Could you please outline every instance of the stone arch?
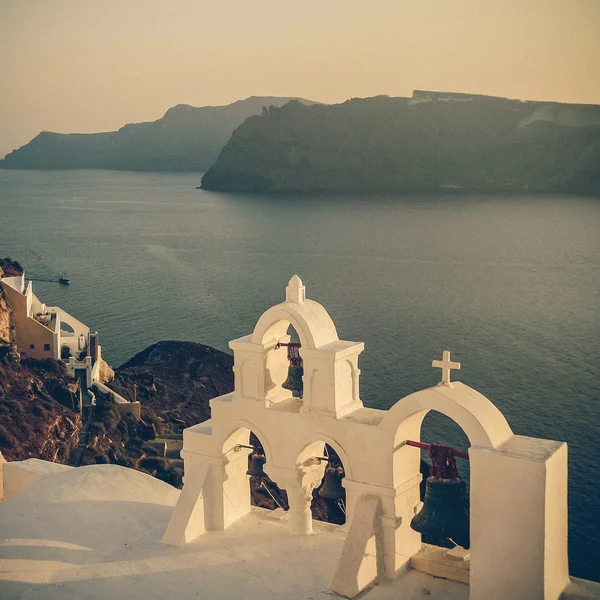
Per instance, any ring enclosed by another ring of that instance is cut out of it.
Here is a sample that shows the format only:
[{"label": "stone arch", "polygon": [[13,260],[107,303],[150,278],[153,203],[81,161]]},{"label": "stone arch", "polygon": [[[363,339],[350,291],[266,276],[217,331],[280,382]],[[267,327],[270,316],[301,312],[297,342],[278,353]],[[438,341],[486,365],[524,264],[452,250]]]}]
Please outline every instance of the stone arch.
[{"label": "stone arch", "polygon": [[221,511],[219,515],[219,528],[225,528],[246,515],[251,511],[251,486],[247,472],[249,464],[248,456],[253,452],[248,448],[236,448],[237,444],[249,445],[250,431],[256,436],[263,448],[267,463],[273,460],[269,441],[262,431],[246,420],[239,420],[230,425],[226,434],[220,438],[219,447],[222,458],[222,468],[217,479],[218,483]]},{"label": "stone arch", "polygon": [[[289,342],[288,328],[293,327],[300,340],[300,356],[305,361],[310,352],[339,339],[333,322],[324,308],[316,302],[305,299],[301,302],[286,302],[269,309],[262,315],[257,323],[251,338],[251,342],[263,348],[263,386],[265,400],[269,403],[276,403],[289,396],[290,392],[282,387],[288,375],[289,365],[285,348],[277,348],[277,342]],[[308,389],[313,388],[310,384],[312,368],[305,362],[307,377],[304,381],[309,383]]]},{"label": "stone arch", "polygon": [[[403,548],[406,556],[411,556],[421,549],[421,536],[410,528],[410,524],[419,503],[419,486],[422,478],[420,472],[420,449],[403,444],[408,438],[419,442],[423,420],[430,410],[439,412],[454,421],[466,434],[472,446],[494,449],[512,437],[512,432],[504,416],[486,397],[460,382],[453,382],[451,387],[441,385],[414,393],[400,400],[389,410],[380,423],[385,435],[391,458],[391,484],[395,490],[402,490],[396,500],[396,518],[402,518],[402,523],[396,534],[396,544]],[[471,481],[471,494],[474,489]]]},{"label": "stone arch", "polygon": [[322,305],[312,300],[307,299],[300,303],[283,303],[270,308],[259,318],[251,338],[252,343],[264,344],[271,340],[278,340],[285,335],[291,324],[297,332],[303,349],[315,349],[339,340],[335,326],[330,316]]},{"label": "stone arch", "polygon": [[439,386],[414,393],[398,401],[385,415],[380,425],[387,433],[393,435],[394,448],[410,435],[418,434],[425,415],[431,410],[435,410],[447,416],[461,427],[473,446],[496,448],[512,436],[512,431],[505,418],[489,399],[471,388],[459,382],[454,382],[451,387]]},{"label": "stone arch", "polygon": [[397,486],[417,475],[419,471],[420,453],[418,449],[402,445],[407,438],[420,442],[421,425],[429,410],[434,410],[453,420],[466,434],[472,446],[495,448],[514,435],[504,416],[484,395],[459,382],[453,382],[452,387],[440,386],[426,389],[407,396],[396,403],[385,415],[380,425],[386,433],[391,448],[392,460],[392,485]]},{"label": "stone arch", "polygon": [[[290,522],[296,533],[309,533],[312,529],[312,522],[314,518],[312,512],[312,506],[315,498],[314,491],[322,485],[326,471],[326,467],[329,461],[309,460],[313,457],[323,457],[325,444],[329,445],[337,455],[344,470],[344,481],[351,479],[352,467],[349,457],[340,443],[329,435],[321,432],[311,432],[303,437],[294,449],[295,459],[295,469],[301,473],[300,483],[301,491],[298,504],[302,506],[303,524],[302,528],[293,527],[294,523]],[[347,509],[347,502],[338,502],[328,506],[327,510],[335,512],[328,515],[335,517],[333,522],[340,524],[346,523],[348,518]]]},{"label": "stone arch", "polygon": [[[267,435],[259,428],[249,421],[245,419],[239,419],[229,424],[225,434],[220,437],[216,444],[217,449],[224,454],[225,453],[238,443],[249,443],[247,442],[239,442],[232,439],[238,431],[244,430],[248,430],[248,436],[251,431],[259,440],[264,449],[267,462],[274,462],[272,449]],[[231,448],[225,446],[231,441]]]},{"label": "stone arch", "polygon": [[353,469],[350,457],[339,442],[328,434],[321,431],[315,431],[307,434],[302,437],[294,448],[292,454],[295,458],[297,466],[312,455],[313,444],[321,442],[327,444],[333,448],[339,457],[344,467],[345,475],[348,479],[353,479]]}]

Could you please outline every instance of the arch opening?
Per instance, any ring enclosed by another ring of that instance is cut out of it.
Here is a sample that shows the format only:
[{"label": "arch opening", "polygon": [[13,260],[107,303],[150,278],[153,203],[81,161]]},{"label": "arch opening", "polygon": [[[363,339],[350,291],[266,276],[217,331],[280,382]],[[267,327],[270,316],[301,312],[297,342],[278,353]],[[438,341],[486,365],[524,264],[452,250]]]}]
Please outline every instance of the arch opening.
[{"label": "arch opening", "polygon": [[461,484],[451,483],[452,477],[444,478],[436,477],[430,448],[416,448],[405,443],[409,440],[423,444],[448,447],[465,454],[471,444],[466,433],[459,424],[447,415],[435,409],[424,409],[408,417],[398,427],[394,441],[393,463],[394,485],[420,474],[422,478],[419,485],[419,498],[422,505],[419,513],[423,519],[428,514],[428,522],[434,525],[440,520],[449,519],[448,515],[456,515],[456,522],[465,525],[465,532],[460,540],[455,540],[440,533],[434,533],[435,527],[421,532],[421,542],[444,548],[453,548],[457,546],[469,547],[469,516],[470,472],[468,460],[455,455],[454,459]]},{"label": "arch opening", "polygon": [[289,338],[288,346],[281,346],[286,349],[288,364],[287,378],[282,385],[282,387],[291,391],[293,397],[302,398],[303,394],[303,377],[304,371],[303,364],[303,360],[301,355],[302,347],[299,334],[291,323],[287,329],[286,334]]},{"label": "arch opening", "polygon": [[267,351],[265,364],[266,372],[267,399],[279,400],[290,395],[297,398],[303,398],[303,365],[302,352],[303,348],[302,337],[294,325],[288,321],[279,321],[268,331],[267,336],[270,341]]},{"label": "arch opening", "polygon": [[312,491],[312,496],[310,504],[311,515],[313,520],[342,525],[347,521],[346,493],[342,483],[346,475],[346,470],[340,456],[341,452],[337,452],[333,446],[321,440],[310,442],[300,453],[297,460],[299,466],[317,462],[321,462],[321,468],[320,477]]},{"label": "arch opening", "polygon": [[[279,487],[264,471],[256,476],[250,475],[249,480],[252,505],[271,510],[281,508],[286,511],[290,509],[286,490]],[[252,445],[254,449],[248,456],[248,469],[247,473],[254,471],[259,471],[260,461],[252,457],[257,456],[265,456],[265,465],[268,460],[266,453],[262,444],[257,436],[251,430],[249,438],[249,445]]]},{"label": "arch opening", "polygon": [[234,498],[241,503],[241,509],[246,513],[250,511],[250,505],[271,510],[279,508],[286,510],[290,509],[286,491],[280,488],[264,471],[264,467],[269,461],[270,457],[258,435],[248,427],[241,426],[231,433],[224,442],[222,450],[227,460],[225,468],[224,493],[226,498]]},{"label": "arch opening", "polygon": [[74,328],[70,324],[63,320],[61,320],[60,325],[60,329],[62,334],[72,335],[76,334]]}]

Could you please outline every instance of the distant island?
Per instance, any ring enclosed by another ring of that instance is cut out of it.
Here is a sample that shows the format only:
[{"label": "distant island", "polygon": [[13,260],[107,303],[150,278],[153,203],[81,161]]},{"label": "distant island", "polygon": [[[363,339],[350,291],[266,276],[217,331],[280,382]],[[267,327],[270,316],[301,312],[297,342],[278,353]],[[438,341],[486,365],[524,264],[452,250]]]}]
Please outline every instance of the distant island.
[{"label": "distant island", "polygon": [[203,176],[201,187],[207,190],[243,192],[425,192],[453,190],[464,192],[560,192],[600,195],[600,106],[523,101],[476,95],[437,92],[415,91],[412,98],[379,97],[349,100],[339,105],[306,105],[296,102],[263,110],[262,114],[250,117],[236,129],[215,163]]},{"label": "distant island", "polygon": [[267,97],[252,97],[224,106],[195,107],[181,104],[169,109],[163,117],[153,122],[129,124],[114,132],[87,134],[42,132],[27,144],[7,155],[0,163],[0,168],[11,169],[76,169],[80,168],[119,170],[162,171],[206,171],[214,162],[235,128],[248,117],[260,113],[265,106],[280,106],[293,99],[302,103],[311,103],[303,98]]}]

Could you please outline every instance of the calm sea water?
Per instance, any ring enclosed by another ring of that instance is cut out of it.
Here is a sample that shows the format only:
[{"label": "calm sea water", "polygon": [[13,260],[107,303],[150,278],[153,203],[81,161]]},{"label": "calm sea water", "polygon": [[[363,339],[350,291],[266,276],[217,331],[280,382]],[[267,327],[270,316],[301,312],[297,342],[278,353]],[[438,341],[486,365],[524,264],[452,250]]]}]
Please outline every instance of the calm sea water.
[{"label": "calm sea water", "polygon": [[[193,340],[227,350],[227,341],[251,332],[258,317],[268,307],[283,300],[288,279],[297,272],[304,281],[308,295],[326,305],[342,338],[367,343],[361,359],[361,396],[366,405],[386,409],[403,396],[438,382],[440,373],[429,365],[447,348],[463,368],[453,376],[487,395],[504,413],[515,433],[569,442],[571,571],[578,576],[600,580],[600,367],[600,200],[562,196],[418,196],[334,197],[218,194],[193,189],[201,180],[198,174],[151,174],[97,171],[0,171],[0,255],[10,255],[24,263],[28,275],[47,278],[66,269],[72,283],[69,287],[39,281],[34,288],[44,302],[61,306],[100,332],[104,356],[116,366],[147,346],[161,339]],[[467,447],[467,439],[445,416],[427,416],[422,440]]]}]

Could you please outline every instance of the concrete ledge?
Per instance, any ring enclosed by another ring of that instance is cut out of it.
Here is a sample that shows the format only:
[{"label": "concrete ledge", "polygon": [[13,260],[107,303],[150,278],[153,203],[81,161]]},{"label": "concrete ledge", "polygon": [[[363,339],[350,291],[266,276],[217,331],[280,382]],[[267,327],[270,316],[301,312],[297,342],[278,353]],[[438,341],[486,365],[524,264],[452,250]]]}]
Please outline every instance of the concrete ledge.
[{"label": "concrete ledge", "polygon": [[281,508],[277,508],[263,515],[264,518],[271,519],[276,521],[280,521],[288,518],[288,512]]},{"label": "concrete ledge", "polygon": [[6,459],[3,456],[1,451],[0,453],[0,502],[2,502],[4,496],[3,485],[3,465],[7,463]]},{"label": "concrete ledge", "polygon": [[429,575],[463,583],[469,583],[470,575],[470,556],[469,552],[459,547],[457,547],[451,550],[427,544],[423,544],[421,549],[416,555],[411,558],[410,563],[411,568]]},{"label": "concrete ledge", "polygon": [[581,600],[600,599],[600,583],[590,581],[572,577],[571,582],[567,587],[561,596],[559,600]]}]

